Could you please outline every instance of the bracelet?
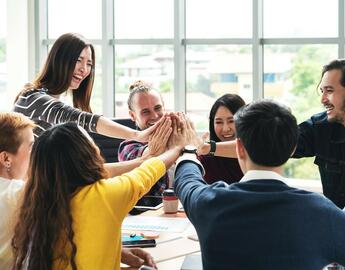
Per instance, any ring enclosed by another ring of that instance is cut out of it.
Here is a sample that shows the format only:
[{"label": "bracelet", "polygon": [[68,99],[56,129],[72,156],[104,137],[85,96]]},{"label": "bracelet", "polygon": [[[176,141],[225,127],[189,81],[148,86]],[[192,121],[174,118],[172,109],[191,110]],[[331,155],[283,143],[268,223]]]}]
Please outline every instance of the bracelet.
[{"label": "bracelet", "polygon": [[204,142],[210,144],[210,150],[208,154],[209,155],[214,156],[214,155],[216,151],[216,142],[213,140],[209,140]]}]

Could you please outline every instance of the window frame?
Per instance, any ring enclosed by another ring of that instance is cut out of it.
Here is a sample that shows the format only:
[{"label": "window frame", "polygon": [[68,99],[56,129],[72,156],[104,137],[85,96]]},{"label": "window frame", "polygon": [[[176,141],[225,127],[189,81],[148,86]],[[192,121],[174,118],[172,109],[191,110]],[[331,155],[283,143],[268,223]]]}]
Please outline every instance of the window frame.
[{"label": "window frame", "polygon": [[[343,0],[338,0],[338,37],[332,38],[263,38],[263,14],[264,0],[252,0],[252,38],[212,38],[204,39],[186,38],[186,0],[174,0],[174,36],[170,39],[116,39],[114,31],[114,7],[116,8],[116,0],[102,0],[102,39],[91,39],[90,41],[96,45],[101,45],[102,49],[102,55],[110,56],[102,58],[102,91],[103,95],[102,104],[104,115],[110,117],[116,117],[115,112],[116,95],[115,80],[115,46],[120,45],[172,45],[174,49],[174,107],[175,111],[187,111],[186,104],[186,96],[187,92],[186,85],[186,49],[188,45],[252,45],[252,91],[253,101],[264,97],[264,69],[263,65],[264,45],[281,45],[332,44],[338,46],[338,58],[345,58],[345,5]],[[54,43],[55,39],[48,39],[48,0],[35,0],[35,13],[39,16],[34,16],[35,34],[34,69],[37,73],[47,55],[49,45]]]}]

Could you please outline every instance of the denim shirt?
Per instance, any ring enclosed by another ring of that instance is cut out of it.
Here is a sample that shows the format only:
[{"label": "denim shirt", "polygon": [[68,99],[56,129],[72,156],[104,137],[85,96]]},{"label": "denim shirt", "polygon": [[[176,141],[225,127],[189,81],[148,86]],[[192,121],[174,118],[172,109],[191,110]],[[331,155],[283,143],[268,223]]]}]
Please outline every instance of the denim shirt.
[{"label": "denim shirt", "polygon": [[310,157],[315,156],[314,164],[318,165],[323,188],[323,193],[340,208],[344,208],[345,204],[345,127],[338,123],[333,122],[331,123],[327,121],[327,116],[326,111],[312,116],[309,120],[307,120],[299,125],[299,136],[297,148],[294,154],[293,158]]}]

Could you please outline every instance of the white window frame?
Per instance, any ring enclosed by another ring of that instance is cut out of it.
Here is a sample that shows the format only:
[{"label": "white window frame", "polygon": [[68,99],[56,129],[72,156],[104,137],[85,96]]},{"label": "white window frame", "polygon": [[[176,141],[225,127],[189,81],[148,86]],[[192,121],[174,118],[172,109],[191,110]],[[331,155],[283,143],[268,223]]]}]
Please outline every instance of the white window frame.
[{"label": "white window frame", "polygon": [[[115,112],[115,61],[115,47],[118,45],[171,45],[174,49],[174,87],[175,111],[186,111],[186,49],[188,45],[252,45],[252,71],[253,99],[256,100],[264,97],[264,89],[263,78],[264,74],[263,65],[264,45],[285,45],[292,44],[296,45],[311,44],[332,44],[338,46],[338,58],[345,58],[345,22],[344,17],[345,5],[343,0],[338,0],[338,37],[330,38],[263,38],[263,8],[264,0],[252,0],[252,38],[230,38],[186,39],[186,0],[174,0],[174,37],[171,39],[116,39],[114,31],[114,6],[117,0],[102,0],[102,39],[95,39],[90,41],[96,45],[101,45],[102,49],[102,56],[107,55],[107,57],[103,57],[102,66],[102,88],[103,98],[102,103],[104,115],[110,117],[116,117]],[[34,52],[35,73],[37,73],[47,55],[49,45],[51,45],[56,40],[48,39],[48,0],[30,0],[34,2],[34,11],[37,16],[28,16],[35,18],[34,27],[31,31],[34,32],[36,46]]]}]

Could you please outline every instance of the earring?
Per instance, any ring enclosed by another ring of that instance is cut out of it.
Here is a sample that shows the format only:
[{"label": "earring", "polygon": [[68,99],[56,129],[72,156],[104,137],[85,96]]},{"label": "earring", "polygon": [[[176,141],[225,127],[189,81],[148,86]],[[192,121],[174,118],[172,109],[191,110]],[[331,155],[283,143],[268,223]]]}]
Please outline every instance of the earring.
[{"label": "earring", "polygon": [[11,166],[11,164],[8,164],[7,167],[7,172],[10,172]]}]

